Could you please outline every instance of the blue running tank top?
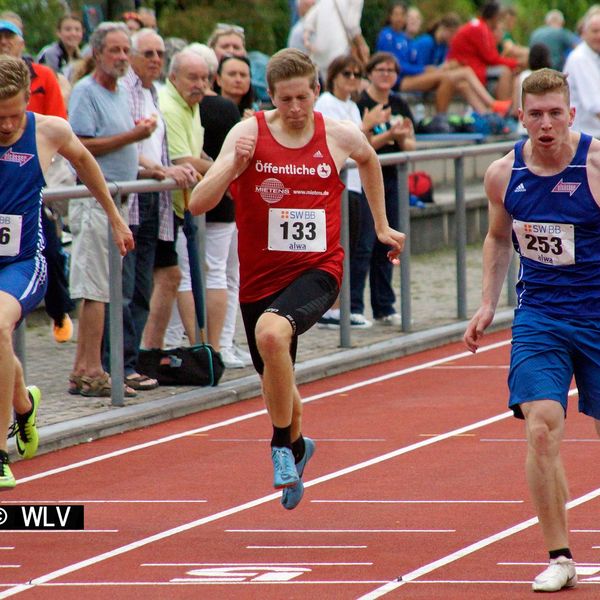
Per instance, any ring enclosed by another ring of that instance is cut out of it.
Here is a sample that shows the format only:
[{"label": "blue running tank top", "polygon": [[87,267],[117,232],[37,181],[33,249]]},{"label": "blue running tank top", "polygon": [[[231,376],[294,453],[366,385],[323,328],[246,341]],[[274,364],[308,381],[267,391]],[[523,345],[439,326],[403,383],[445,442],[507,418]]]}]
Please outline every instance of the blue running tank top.
[{"label": "blue running tank top", "polygon": [[37,155],[35,114],[31,112],[26,112],[26,128],[20,139],[8,147],[0,145],[0,266],[18,261],[32,258],[43,249],[44,245],[41,226],[41,207],[42,199],[41,190],[46,184]]},{"label": "blue running tank top", "polygon": [[586,161],[592,138],[582,133],[575,154],[567,168],[552,176],[539,176],[529,170],[523,159],[524,140],[515,144],[515,158],[509,183],[503,204],[513,220],[513,244],[520,257],[520,269],[516,288],[518,299],[517,308],[533,308],[551,316],[564,317],[596,318],[600,316],[600,208],[593,197],[588,184]]}]

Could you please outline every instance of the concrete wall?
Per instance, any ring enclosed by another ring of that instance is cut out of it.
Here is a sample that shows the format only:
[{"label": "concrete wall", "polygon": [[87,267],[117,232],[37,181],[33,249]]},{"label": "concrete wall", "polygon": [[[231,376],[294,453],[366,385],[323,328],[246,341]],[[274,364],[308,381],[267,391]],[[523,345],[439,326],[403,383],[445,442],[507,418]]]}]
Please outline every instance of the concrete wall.
[{"label": "concrete wall", "polygon": [[[454,203],[439,204],[435,203],[424,208],[411,208],[411,224],[410,241],[412,254],[421,254],[455,246],[456,237],[455,233],[456,223]],[[482,196],[466,199],[467,209],[467,243],[473,243],[481,242],[486,235],[488,224],[487,199]]]}]

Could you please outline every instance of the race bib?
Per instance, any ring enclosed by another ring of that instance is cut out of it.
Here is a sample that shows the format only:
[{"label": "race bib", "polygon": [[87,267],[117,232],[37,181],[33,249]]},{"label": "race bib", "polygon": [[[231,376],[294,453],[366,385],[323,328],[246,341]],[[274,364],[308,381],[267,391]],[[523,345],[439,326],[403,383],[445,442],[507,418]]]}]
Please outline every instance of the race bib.
[{"label": "race bib", "polygon": [[0,214],[0,256],[15,256],[20,252],[20,247],[22,224],[22,215],[12,215]]},{"label": "race bib", "polygon": [[309,252],[323,252],[327,249],[326,232],[326,218],[324,209],[301,209],[269,208],[268,238],[268,249],[276,251]]},{"label": "race bib", "polygon": [[574,226],[569,224],[522,222],[518,220],[513,220],[513,230],[517,238],[521,255],[541,263],[554,266],[570,265],[575,264],[575,249]]}]

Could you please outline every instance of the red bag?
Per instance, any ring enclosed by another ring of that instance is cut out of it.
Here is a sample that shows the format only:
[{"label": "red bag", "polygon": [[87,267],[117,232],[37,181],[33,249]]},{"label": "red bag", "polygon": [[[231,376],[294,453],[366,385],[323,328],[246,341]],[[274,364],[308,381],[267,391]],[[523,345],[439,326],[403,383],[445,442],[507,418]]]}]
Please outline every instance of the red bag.
[{"label": "red bag", "polygon": [[416,171],[409,174],[408,181],[409,194],[415,196],[424,203],[433,203],[433,184],[431,176],[426,171]]}]

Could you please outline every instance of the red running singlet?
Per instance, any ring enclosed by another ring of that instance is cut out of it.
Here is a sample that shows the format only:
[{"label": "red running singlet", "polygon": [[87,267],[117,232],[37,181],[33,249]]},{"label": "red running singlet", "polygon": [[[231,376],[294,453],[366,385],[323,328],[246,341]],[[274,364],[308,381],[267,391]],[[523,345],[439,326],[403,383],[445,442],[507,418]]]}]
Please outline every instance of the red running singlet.
[{"label": "red running singlet", "polygon": [[253,302],[283,289],[305,271],[316,268],[330,273],[340,286],[343,266],[343,250],[340,243],[341,195],[344,187],[328,147],[323,116],[319,112],[314,113],[314,135],[306,145],[300,148],[289,148],[279,143],[270,132],[263,112],[257,112],[256,116],[258,124],[258,136],[253,157],[245,171],[232,183],[231,190],[235,203],[240,265],[240,302]]}]

